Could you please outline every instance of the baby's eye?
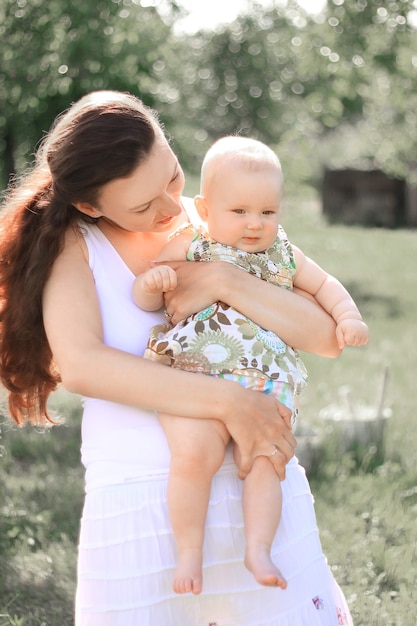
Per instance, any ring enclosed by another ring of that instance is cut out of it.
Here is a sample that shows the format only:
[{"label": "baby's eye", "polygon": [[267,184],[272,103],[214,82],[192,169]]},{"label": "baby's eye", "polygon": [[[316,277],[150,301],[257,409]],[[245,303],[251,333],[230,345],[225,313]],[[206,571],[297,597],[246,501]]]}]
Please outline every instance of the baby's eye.
[{"label": "baby's eye", "polygon": [[244,210],[242,209],[234,209],[233,213],[234,211],[237,214],[244,214]]}]

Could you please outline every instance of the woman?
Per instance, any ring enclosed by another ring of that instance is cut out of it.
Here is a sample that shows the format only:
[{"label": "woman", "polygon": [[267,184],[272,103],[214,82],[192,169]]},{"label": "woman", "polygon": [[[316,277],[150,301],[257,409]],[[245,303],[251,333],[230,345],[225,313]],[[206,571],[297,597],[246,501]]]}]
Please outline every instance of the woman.
[{"label": "woman", "polygon": [[[132,280],[157,256],[168,236],[187,216],[181,203],[184,176],[154,114],[133,96],[114,92],[97,92],[83,98],[60,118],[39,150],[34,169],[5,200],[0,242],[1,328],[0,374],[9,394],[10,413],[17,422],[46,420],[46,399],[61,379],[67,389],[84,396],[82,459],[86,469],[86,495],[80,534],[76,612],[76,626],[209,626],[277,626],[351,623],[344,599],[328,569],[320,547],[311,496],[303,471],[292,457],[295,441],[283,419],[289,411],[270,397],[246,390],[234,383],[164,367],[141,359],[150,327],[161,321],[161,312],[146,313],[137,308],[131,297]],[[258,587],[243,565],[243,527],[241,513],[241,485],[230,453],[214,480],[206,527],[205,592],[201,596],[175,595],[170,588],[175,564],[174,545],[166,508],[166,485],[169,463],[168,447],[154,411],[222,420],[241,451],[239,477],[245,477],[256,455],[267,455],[283,480],[283,518],[273,546],[288,580],[288,590]],[[312,302],[262,282],[228,264],[177,264],[179,287],[167,298],[167,310],[174,323],[216,300],[225,301],[261,325],[279,333],[283,340],[302,349],[333,357],[338,354],[332,320]],[[304,316],[309,315],[309,330],[303,330]]]}]

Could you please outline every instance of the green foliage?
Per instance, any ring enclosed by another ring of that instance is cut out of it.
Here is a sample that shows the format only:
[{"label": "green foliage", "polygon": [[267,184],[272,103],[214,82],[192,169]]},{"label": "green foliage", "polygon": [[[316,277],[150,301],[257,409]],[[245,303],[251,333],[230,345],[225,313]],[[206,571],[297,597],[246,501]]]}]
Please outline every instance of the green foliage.
[{"label": "green foliage", "polygon": [[313,16],[305,13],[294,0],[268,9],[252,1],[247,12],[215,32],[203,31],[187,37],[176,37],[171,27],[180,11],[176,1],[140,3],[136,0],[58,1],[4,0],[0,7],[0,161],[5,184],[11,171],[22,171],[36,145],[56,115],[89,90],[108,88],[126,90],[139,95],[158,111],[174,141],[174,147],[186,169],[196,174],[208,145],[221,135],[238,132],[255,136],[303,165],[295,169],[298,181],[309,180],[318,183],[323,167],[383,168],[387,173],[417,181],[415,150],[417,136],[416,109],[417,37],[412,17],[415,12],[413,0],[354,0],[329,0],[323,15]]},{"label": "green foliage", "polygon": [[161,74],[164,84],[176,85],[176,98],[170,105],[179,113],[170,129],[179,144],[178,152],[188,170],[195,172],[208,145],[219,136],[237,132],[254,136],[275,147],[280,155],[290,154],[304,165],[297,168],[298,181],[306,177],[318,184],[323,167],[353,166],[367,169],[380,167],[390,174],[414,179],[416,130],[414,85],[417,71],[417,39],[409,18],[414,6],[411,0],[385,3],[380,0],[349,2],[335,0],[329,3],[323,15],[313,17],[304,13],[294,1],[266,10],[253,1],[250,11],[217,32],[203,31],[192,37],[165,62],[165,69]]},{"label": "green foliage", "polygon": [[0,626],[60,626],[73,622],[73,598],[75,590],[76,545],[83,497],[83,479],[79,459],[80,433],[80,409],[78,403],[59,391],[54,397],[54,408],[64,408],[68,422],[58,427],[42,430],[26,427],[22,429],[15,428],[3,418],[0,427],[1,443],[0,474]]},{"label": "green foliage", "polygon": [[[0,53],[2,60],[0,75],[0,154],[5,156],[0,161],[6,162],[5,178],[16,169],[21,172],[34,146],[49,128],[54,118],[74,101],[89,91],[109,88],[130,91],[139,95],[151,106],[155,104],[152,93],[156,83],[153,67],[161,55],[158,49],[164,45],[170,31],[168,14],[165,23],[153,5],[145,7],[133,0],[98,0],[93,3],[82,0],[52,0],[46,4],[43,0],[4,0],[0,7]],[[176,3],[171,2],[172,9],[175,13]]]}]

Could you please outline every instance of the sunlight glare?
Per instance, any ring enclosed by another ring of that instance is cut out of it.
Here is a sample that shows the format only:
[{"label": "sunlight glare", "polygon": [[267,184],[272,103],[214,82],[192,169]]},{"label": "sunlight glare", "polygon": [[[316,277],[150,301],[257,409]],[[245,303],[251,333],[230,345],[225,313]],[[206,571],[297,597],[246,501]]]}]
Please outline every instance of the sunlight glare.
[{"label": "sunlight glare", "polygon": [[[188,16],[176,22],[175,29],[177,33],[193,33],[201,29],[213,29],[222,24],[226,24],[232,22],[238,15],[246,10],[251,4],[251,0],[229,0],[227,3],[222,0],[179,0],[179,4],[189,12]],[[299,5],[305,10],[311,14],[317,14],[326,6],[326,0],[297,0]],[[286,4],[285,0],[257,0],[257,2],[266,8],[276,5],[282,6]]]}]

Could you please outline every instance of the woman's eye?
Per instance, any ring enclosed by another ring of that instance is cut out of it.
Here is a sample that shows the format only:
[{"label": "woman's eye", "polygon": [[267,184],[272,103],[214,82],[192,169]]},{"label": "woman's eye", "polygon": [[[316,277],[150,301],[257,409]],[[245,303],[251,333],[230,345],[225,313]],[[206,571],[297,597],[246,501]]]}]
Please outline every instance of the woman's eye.
[{"label": "woman's eye", "polygon": [[146,206],[137,211],[136,210],[136,214],[140,214],[144,213],[150,209],[151,205],[152,204],[150,204]]},{"label": "woman's eye", "polygon": [[177,181],[180,177],[180,171],[178,170],[173,177],[170,182],[170,184],[171,184]]}]

